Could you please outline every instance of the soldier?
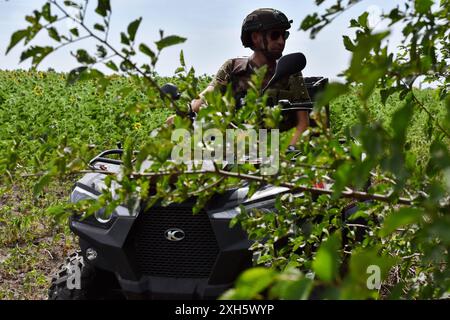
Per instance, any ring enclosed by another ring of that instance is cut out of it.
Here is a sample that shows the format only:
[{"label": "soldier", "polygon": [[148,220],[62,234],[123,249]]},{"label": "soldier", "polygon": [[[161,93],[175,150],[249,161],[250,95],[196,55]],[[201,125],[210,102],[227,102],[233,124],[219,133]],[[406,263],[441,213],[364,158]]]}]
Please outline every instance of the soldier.
[{"label": "soldier", "polygon": [[[291,26],[292,20],[288,20],[285,14],[277,10],[269,8],[262,8],[252,12],[243,21],[241,32],[241,40],[244,47],[248,47],[254,51],[250,57],[229,59],[224,63],[208,86],[200,95],[198,99],[194,99],[191,103],[191,111],[198,112],[204,102],[203,98],[206,93],[218,88],[224,92],[230,82],[235,97],[244,97],[248,88],[251,75],[259,68],[266,65],[267,69],[262,88],[266,85],[274,73],[277,61],[282,55],[289,34],[288,30]],[[288,99],[293,102],[310,101],[301,73],[299,73],[281,81],[266,91],[273,100]],[[293,149],[301,134],[308,126],[309,117],[306,111],[296,111],[285,124],[284,129],[288,129],[295,126],[296,130],[290,142],[290,149]],[[167,123],[173,123],[173,117],[167,118]]]}]

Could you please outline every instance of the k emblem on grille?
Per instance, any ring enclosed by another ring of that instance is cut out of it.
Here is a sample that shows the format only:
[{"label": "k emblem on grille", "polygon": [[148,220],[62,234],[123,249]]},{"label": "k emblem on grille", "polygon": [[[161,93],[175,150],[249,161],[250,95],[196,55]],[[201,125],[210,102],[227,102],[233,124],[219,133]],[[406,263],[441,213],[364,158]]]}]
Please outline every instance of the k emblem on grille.
[{"label": "k emblem on grille", "polygon": [[171,228],[165,231],[165,238],[170,241],[180,241],[184,239],[185,238],[185,234],[184,231],[178,228]]}]

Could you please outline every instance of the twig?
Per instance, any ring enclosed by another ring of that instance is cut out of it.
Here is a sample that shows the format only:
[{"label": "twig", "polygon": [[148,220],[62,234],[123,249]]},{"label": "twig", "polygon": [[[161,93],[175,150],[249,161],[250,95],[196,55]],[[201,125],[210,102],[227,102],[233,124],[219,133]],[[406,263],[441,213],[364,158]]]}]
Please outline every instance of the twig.
[{"label": "twig", "polygon": [[312,26],[312,30],[316,30],[319,27],[320,27],[318,31],[319,31],[328,25],[345,12],[349,9],[351,8],[358,3],[362,1],[363,0],[357,0],[341,10],[339,12],[329,13],[322,14],[321,17],[322,21],[320,22],[324,22],[326,23],[318,26],[318,27]]},{"label": "twig", "polygon": [[110,25],[111,17],[112,14],[110,13],[108,16],[107,20],[106,24],[107,22],[107,28],[105,32],[105,42],[109,41],[108,40],[109,33],[110,29]]},{"label": "twig", "polygon": [[409,256],[402,257],[403,260],[404,258],[404,260],[412,258],[417,256],[421,256],[424,255],[419,253],[415,253]]},{"label": "twig", "polygon": [[194,196],[197,194],[202,193],[221,183],[221,182],[226,179],[224,177],[220,177],[218,180],[211,184],[205,187],[193,192],[188,193],[188,195],[189,197]]},{"label": "twig", "polygon": [[83,10],[82,16],[81,19],[82,17],[81,21],[83,21],[83,23],[86,16],[87,9],[89,1],[90,0],[85,0],[85,4]]},{"label": "twig", "polygon": [[[349,189],[347,191],[343,191],[341,194],[342,197],[362,200],[375,200],[383,202],[392,202],[389,196],[382,195],[376,194],[371,194],[363,192],[356,191]],[[291,192],[309,192],[315,194],[324,194],[333,195],[334,191],[330,190],[304,186],[300,186],[290,183],[282,182],[278,185],[289,188]],[[237,173],[220,170],[219,173],[226,176],[240,178],[247,180],[249,180],[262,182],[266,181],[262,177],[258,176],[254,176],[246,174]],[[399,198],[398,201],[399,204],[412,205],[415,203],[412,200],[403,198]]]},{"label": "twig", "polygon": [[[130,176],[137,177],[144,177],[163,176],[167,175],[188,174],[199,174],[214,173],[213,171],[201,170],[195,171],[166,171],[147,173],[142,173],[134,172],[130,174]],[[72,171],[65,174],[70,175],[75,175],[82,174],[95,173],[107,175],[115,175],[118,173],[112,171],[104,170],[80,170],[76,171]],[[48,174],[48,172],[37,172],[39,173],[27,174],[23,174],[20,176],[26,178],[29,177],[35,177],[42,176]]]},{"label": "twig", "polygon": [[46,249],[44,249],[45,253],[46,251],[52,260],[54,259],[54,258],[50,251]]},{"label": "twig", "polygon": [[359,224],[350,224],[346,223],[345,226],[352,227],[359,227],[369,229],[371,228],[365,225]]},{"label": "twig", "polygon": [[76,43],[86,39],[90,38],[90,35],[88,35],[86,36],[80,37],[74,40],[71,40],[56,47],[55,47],[54,51],[58,50],[70,44]]},{"label": "twig", "polygon": [[116,54],[112,54],[112,55],[106,57],[100,60],[96,61],[93,65],[100,64],[98,63],[103,63],[104,61],[109,60],[114,57],[116,56]]}]

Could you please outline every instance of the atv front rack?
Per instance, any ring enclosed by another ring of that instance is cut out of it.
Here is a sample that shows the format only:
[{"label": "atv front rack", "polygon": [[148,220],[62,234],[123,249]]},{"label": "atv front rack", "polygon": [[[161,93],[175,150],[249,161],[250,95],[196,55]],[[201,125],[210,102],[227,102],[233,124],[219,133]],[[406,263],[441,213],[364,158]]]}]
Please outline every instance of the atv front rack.
[{"label": "atv front rack", "polygon": [[111,150],[106,150],[102,152],[93,158],[88,164],[89,168],[94,170],[96,169],[94,165],[95,163],[100,162],[108,163],[111,164],[120,165],[124,162],[122,160],[116,159],[107,158],[106,156],[113,155],[118,155],[122,156],[122,155],[124,151],[123,149],[109,149]]}]

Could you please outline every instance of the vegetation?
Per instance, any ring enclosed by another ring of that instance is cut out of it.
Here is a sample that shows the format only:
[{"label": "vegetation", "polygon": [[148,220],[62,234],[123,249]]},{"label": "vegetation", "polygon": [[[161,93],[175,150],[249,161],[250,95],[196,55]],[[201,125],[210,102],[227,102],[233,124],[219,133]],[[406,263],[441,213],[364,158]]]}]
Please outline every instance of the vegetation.
[{"label": "vegetation", "polygon": [[[48,214],[63,219],[74,210],[92,212],[105,205],[110,212],[119,203],[131,203],[138,196],[149,199],[151,204],[161,199],[166,203],[183,201],[192,196],[198,197],[194,213],[214,194],[245,180],[250,183],[250,195],[265,183],[288,187],[292,192],[278,198],[274,212],[243,211],[233,222],[241,224],[255,242],[253,247],[260,255],[258,263],[263,266],[246,271],[224,298],[279,298],[286,299],[323,298],[359,299],[376,298],[444,298],[450,293],[449,247],[450,213],[450,108],[448,63],[449,59],[449,1],[411,0],[387,13],[384,17],[389,23],[401,25],[405,38],[400,55],[390,53],[384,40],[389,37],[389,31],[374,32],[367,22],[367,12],[349,23],[356,31],[356,38],[344,37],[344,43],[352,55],[351,65],[344,73],[345,83],[332,83],[320,98],[312,116],[320,125],[305,134],[298,146],[301,153],[293,166],[288,154],[280,153],[281,168],[276,176],[262,176],[258,168],[250,164],[238,164],[231,170],[217,169],[213,172],[184,173],[185,166],[166,162],[173,146],[171,139],[172,128],[161,124],[170,108],[183,115],[185,102],[195,97],[206,81],[187,68],[182,53],[175,79],[183,93],[183,100],[177,104],[161,92],[159,85],[165,81],[154,74],[154,67],[163,48],[185,41],[182,37],[161,33],[161,39],[155,42],[156,50],[145,44],[135,44],[135,38],[141,19],[134,20],[121,35],[123,48],[115,48],[107,41],[112,11],[108,0],[96,1],[97,21],[85,21],[88,0],[76,2],[51,0],[27,18],[30,27],[13,33],[8,51],[23,40],[27,44],[40,32],[46,31],[57,44],[52,47],[31,46],[23,51],[22,60],[32,59],[34,67],[60,46],[75,45],[82,39],[93,38],[99,43],[94,54],[80,48],[73,54],[81,65],[67,76],[68,87],[63,83],[65,75],[35,72],[24,78],[15,77],[16,72],[3,72],[1,76],[0,108],[2,145],[0,164],[3,194],[0,226],[9,230],[12,241],[4,238],[5,245],[21,239],[27,245],[2,252],[2,277],[10,277],[15,264],[28,263],[30,271],[43,256],[28,256],[30,242],[40,237],[27,232],[27,228],[41,224],[47,228],[50,224],[38,202],[42,200]],[[107,183],[116,180],[121,186],[118,200],[105,191],[98,203],[65,204],[51,195],[44,202],[43,195],[51,193],[52,181],[65,180],[86,168],[86,163],[95,152],[113,145],[122,140],[125,147],[123,176],[109,176]],[[280,120],[280,108],[267,108],[259,92],[262,76],[260,72],[254,79],[243,109],[233,113],[234,102],[230,90],[223,96],[217,92],[207,96],[208,107],[201,110],[198,117],[223,132],[232,122],[241,128],[245,124],[258,128],[261,118],[267,126],[276,127]],[[360,0],[337,1],[323,15],[313,14],[304,19],[301,27],[313,36],[340,14]],[[14,192],[29,189],[33,179],[33,196],[27,197],[31,214],[19,213]],[[322,126],[322,106],[331,102],[333,132]],[[370,270],[375,265],[380,271],[384,286],[370,287]],[[356,201],[359,208],[349,217],[353,224],[343,224],[342,211]],[[72,19],[78,26],[65,35],[57,24],[64,19]],[[94,67],[101,63],[126,77],[107,77]],[[190,119],[178,115],[174,127],[192,130]],[[413,86],[420,81],[437,83],[437,90],[416,90]],[[29,271],[26,283],[43,284],[42,273]],[[314,187],[317,183],[330,178],[335,182],[331,191]],[[155,162],[145,174],[138,174],[142,161],[149,158]],[[132,60],[139,52],[148,57],[149,63],[137,66]],[[156,177],[156,194],[149,195],[149,176]],[[67,7],[79,9],[78,16],[69,16]],[[281,150],[285,150],[289,139],[281,138]],[[10,216],[17,216],[18,223],[11,228]],[[369,222],[363,227],[357,222],[362,218]],[[138,151],[136,162],[131,162],[134,150]],[[361,240],[357,238],[362,227],[365,231]]]}]

